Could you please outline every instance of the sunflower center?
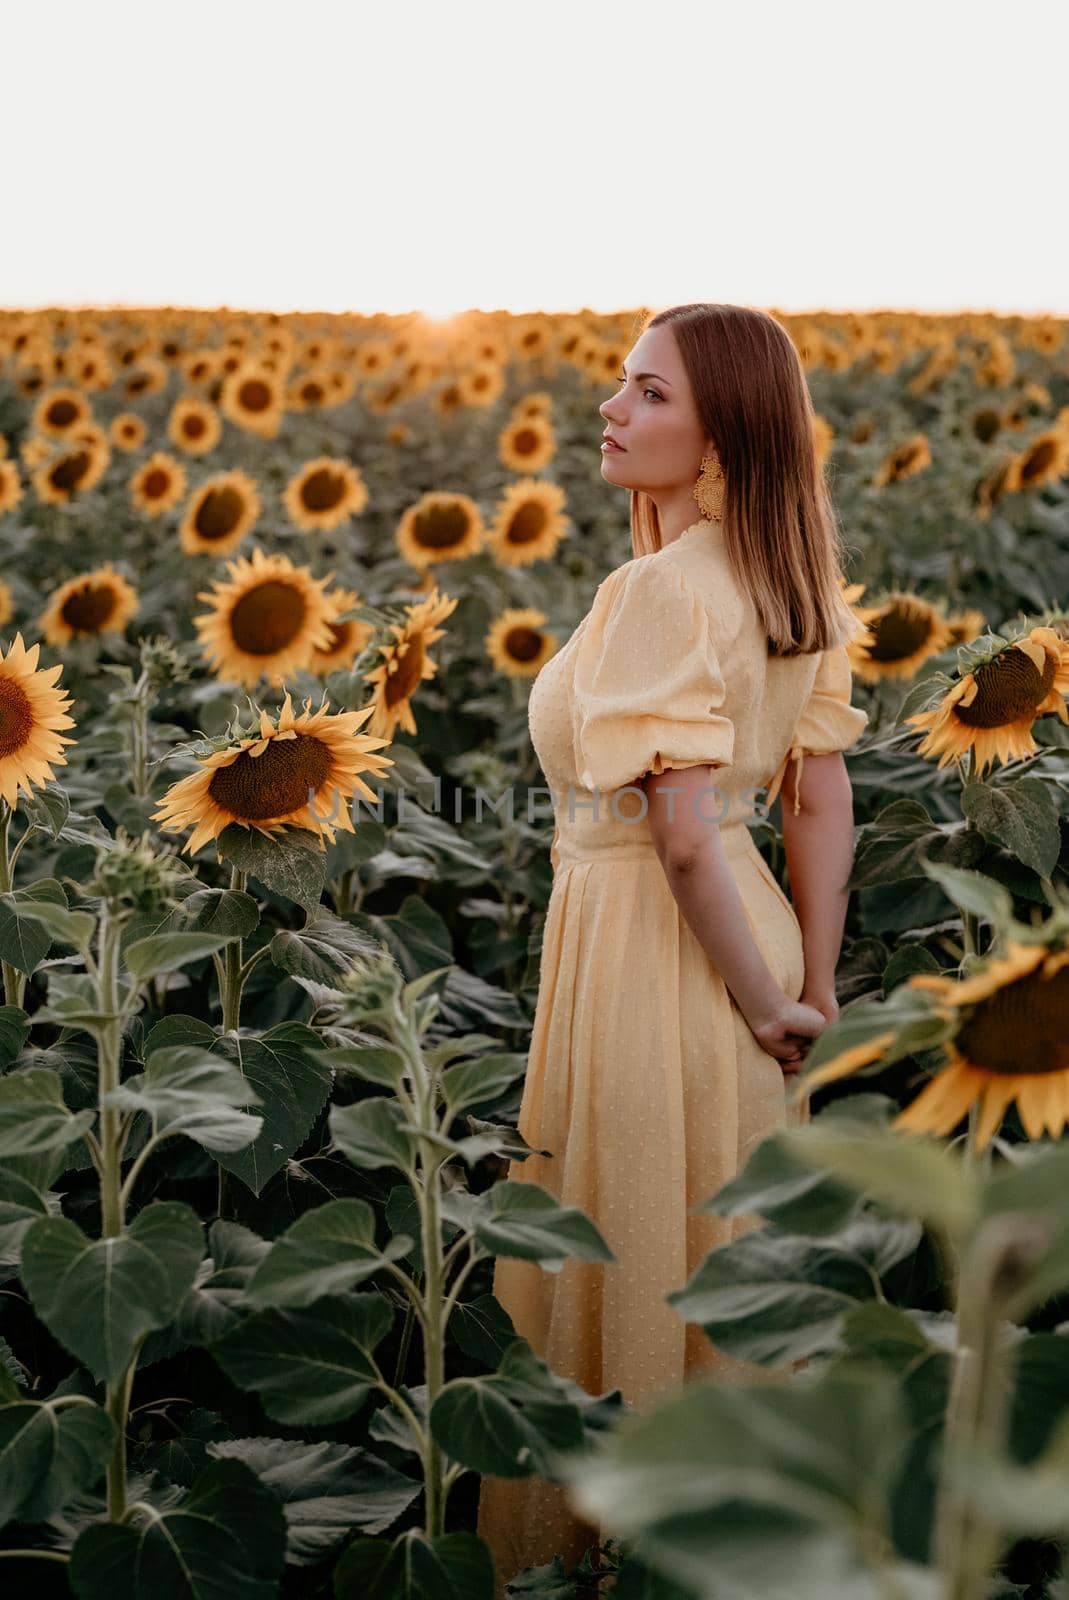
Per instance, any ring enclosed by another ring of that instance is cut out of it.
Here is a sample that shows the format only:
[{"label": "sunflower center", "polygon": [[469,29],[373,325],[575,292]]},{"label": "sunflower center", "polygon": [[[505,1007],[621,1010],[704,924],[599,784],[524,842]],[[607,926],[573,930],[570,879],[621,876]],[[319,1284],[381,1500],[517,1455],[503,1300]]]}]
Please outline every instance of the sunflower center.
[{"label": "sunflower center", "polygon": [[344,493],[344,482],[341,476],[325,468],[320,468],[309,475],[302,485],[301,498],[310,511],[323,511],[332,509],[340,503]]},{"label": "sunflower center", "polygon": [[75,489],[87,472],[90,465],[90,454],[86,451],[77,451],[62,457],[55,464],[50,473],[51,482],[56,488],[68,490]]},{"label": "sunflower center", "polygon": [[301,396],[304,401],[310,404],[320,404],[325,397],[325,392],[322,386],[314,380],[308,380],[301,387]]},{"label": "sunflower center", "polygon": [[910,657],[925,645],[930,635],[930,622],[927,615],[906,600],[893,602],[884,613],[867,623],[874,642],[866,648],[871,659],[886,662],[895,662]]},{"label": "sunflower center", "polygon": [[511,544],[522,545],[535,540],[540,536],[546,524],[546,512],[543,506],[531,501],[521,506],[510,520],[507,533],[507,541]]},{"label": "sunflower center", "polygon": [[101,629],[115,609],[116,597],[114,590],[108,586],[88,584],[68,596],[61,609],[62,620],[75,631],[93,633]]},{"label": "sunflower center", "polygon": [[0,676],[0,759],[6,758],[24,746],[33,728],[34,722],[32,705],[25,691],[17,681],[5,676]]},{"label": "sunflower center", "polygon": [[469,522],[465,509],[459,504],[439,504],[426,508],[416,516],[413,529],[416,542],[423,547],[431,549],[447,549],[461,542],[468,530]]},{"label": "sunflower center", "polygon": [[299,633],[305,621],[306,607],[304,599],[298,590],[291,585],[278,580],[267,580],[250,589],[237,600],[231,614],[231,630],[234,641],[238,648],[253,656],[270,656],[286,648]]},{"label": "sunflower center", "polygon": [[54,402],[49,406],[47,415],[51,424],[57,427],[64,428],[71,426],[77,419],[80,411],[70,399],[61,399]]},{"label": "sunflower center", "polygon": [[1056,460],[1058,453],[1055,443],[1050,440],[1044,440],[1029,451],[1020,467],[1020,479],[1023,484],[1042,477],[1049,472]]},{"label": "sunflower center", "polygon": [[398,667],[395,673],[387,677],[385,684],[385,698],[387,706],[391,707],[412,696],[421,682],[424,653],[422,639],[417,637],[410,642],[408,648],[403,656],[398,657]]},{"label": "sunflower center", "polygon": [[233,487],[225,486],[208,490],[199,506],[194,519],[195,530],[199,537],[209,541],[220,539],[230,534],[238,524],[244,505],[242,497]]},{"label": "sunflower center", "polygon": [[1014,646],[1003,651],[988,664],[976,671],[977,694],[970,705],[955,705],[954,713],[959,722],[969,727],[997,728],[1034,715],[1036,707],[1047,695],[1053,682],[1055,667],[1053,657],[1045,651],[1043,672],[1039,672],[1027,654]]},{"label": "sunflower center", "polygon": [[148,498],[158,498],[163,496],[169,487],[171,481],[169,473],[162,469],[156,468],[151,471],[144,480],[143,491]]},{"label": "sunflower center", "polygon": [[308,804],[310,790],[317,793],[332,769],[332,757],[328,746],[312,735],[298,733],[294,739],[271,739],[260,756],[253,758],[244,750],[234,762],[215,771],[207,792],[217,804],[237,818],[253,821],[285,816]]},{"label": "sunflower center", "polygon": [[529,428],[521,428],[515,435],[513,441],[513,448],[520,454],[532,454],[538,449],[540,442],[539,434],[533,429]]},{"label": "sunflower center", "polygon": [[1001,988],[978,1004],[958,1033],[955,1045],[970,1063],[988,1072],[1011,1075],[1040,1075],[1069,1069],[1069,1037],[1064,1026],[1069,1004],[1069,965],[1063,965],[1047,980],[1039,970]]},{"label": "sunflower center", "polygon": [[529,662],[537,657],[542,647],[542,636],[534,629],[524,626],[509,629],[505,639],[505,646],[508,653],[513,659],[522,662]]},{"label": "sunflower center", "polygon": [[205,422],[203,417],[195,414],[185,416],[182,422],[182,430],[186,437],[196,439],[202,437],[205,431]]},{"label": "sunflower center", "polygon": [[260,412],[268,409],[271,403],[271,389],[260,380],[249,380],[242,384],[240,391],[240,399],[242,406],[251,411]]}]

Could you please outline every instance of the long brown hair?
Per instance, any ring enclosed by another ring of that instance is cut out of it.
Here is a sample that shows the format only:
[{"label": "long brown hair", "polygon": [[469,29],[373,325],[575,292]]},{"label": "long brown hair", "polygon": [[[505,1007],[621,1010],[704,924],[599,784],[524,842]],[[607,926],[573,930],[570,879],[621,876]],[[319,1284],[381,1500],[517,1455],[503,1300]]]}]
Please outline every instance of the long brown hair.
[{"label": "long brown hair", "polygon": [[[676,340],[703,425],[715,443],[725,476],[723,515],[724,542],[733,568],[752,596],[773,656],[806,654],[847,642],[858,626],[842,597],[843,546],[824,467],[818,458],[814,435],[814,411],[802,363],[791,337],[779,320],[759,310],[731,304],[693,303],[671,307],[649,317],[642,328],[669,325]],[[644,491],[632,490],[630,512],[633,555],[641,556],[663,548],[656,504]]]}]

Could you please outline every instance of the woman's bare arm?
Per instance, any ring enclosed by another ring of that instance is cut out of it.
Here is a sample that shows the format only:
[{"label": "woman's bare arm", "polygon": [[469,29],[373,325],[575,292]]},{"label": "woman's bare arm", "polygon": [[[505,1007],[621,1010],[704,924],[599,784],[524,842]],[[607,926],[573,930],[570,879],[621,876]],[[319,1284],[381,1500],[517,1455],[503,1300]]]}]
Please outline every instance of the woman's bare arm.
[{"label": "woman's bare arm", "polygon": [[835,978],[848,906],[848,894],[844,889],[852,870],[854,855],[853,791],[841,751],[828,754],[805,756],[799,813],[795,815],[796,763],[790,762],[781,790],[782,828],[792,902],[802,930],[805,961],[805,984],[801,998],[821,1009],[835,1001]]},{"label": "woman's bare arm", "polygon": [[718,811],[716,795],[699,798],[696,817],[694,795],[716,784],[716,767],[698,766],[651,775],[640,781],[649,802],[647,818],[654,844],[674,896],[687,922],[721,975],[753,1032],[780,1014],[787,999],[753,939],[735,880],[721,842],[719,826],[710,820]]}]

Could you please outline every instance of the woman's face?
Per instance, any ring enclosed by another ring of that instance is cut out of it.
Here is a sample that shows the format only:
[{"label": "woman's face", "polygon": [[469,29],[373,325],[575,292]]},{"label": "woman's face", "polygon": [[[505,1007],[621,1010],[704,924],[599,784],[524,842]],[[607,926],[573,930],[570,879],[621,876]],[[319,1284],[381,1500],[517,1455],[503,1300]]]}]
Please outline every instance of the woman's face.
[{"label": "woman's face", "polygon": [[652,493],[693,485],[699,475],[702,455],[712,444],[699,417],[677,344],[669,326],[648,328],[635,343],[625,360],[626,378],[618,383],[617,392],[599,408],[609,434],[618,440],[623,450],[615,450],[603,442],[601,471],[604,478],[617,486]]}]

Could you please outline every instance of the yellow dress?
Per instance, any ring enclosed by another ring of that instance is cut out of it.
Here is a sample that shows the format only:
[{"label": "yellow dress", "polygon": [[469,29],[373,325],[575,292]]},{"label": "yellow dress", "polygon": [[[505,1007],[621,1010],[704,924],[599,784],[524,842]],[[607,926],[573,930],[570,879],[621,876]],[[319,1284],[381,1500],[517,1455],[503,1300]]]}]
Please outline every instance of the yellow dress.
[{"label": "yellow dress", "polygon": [[[804,984],[803,945],[796,915],[754,843],[745,819],[777,795],[789,760],[803,755],[845,749],[857,741],[869,718],[850,704],[851,672],[845,648],[793,658],[769,657],[752,599],[733,576],[719,525],[702,520],[661,551],[630,560],[603,580],[584,621],[537,675],[529,701],[529,727],[556,814],[553,885],[543,932],[539,990],[518,1125],[530,1146],[553,1153],[509,1164],[509,1180],[536,1183],[594,1219],[617,1260],[602,1265],[568,1261],[557,1274],[515,1257],[497,1259],[492,1289],[516,1328],[553,1370],[597,1396],[617,1388],[636,1410],[701,1372],[736,1377],[745,1370],[663,1300],[684,1284],[708,1252],[758,1223],[691,1212],[738,1172],[761,1139],[804,1116],[788,1105],[788,1082],[777,1059],[760,1048],[721,977],[680,912],[654,847],[641,790],[613,796],[643,773],[714,764],[719,794],[704,797],[702,813],[716,819],[754,939],[786,994],[798,999]],[[477,1530],[494,1552],[498,1598],[518,1571],[561,1555],[569,1567],[601,1533],[570,1510],[565,1488],[534,1477],[512,1479],[486,1475],[482,1480]]]}]

